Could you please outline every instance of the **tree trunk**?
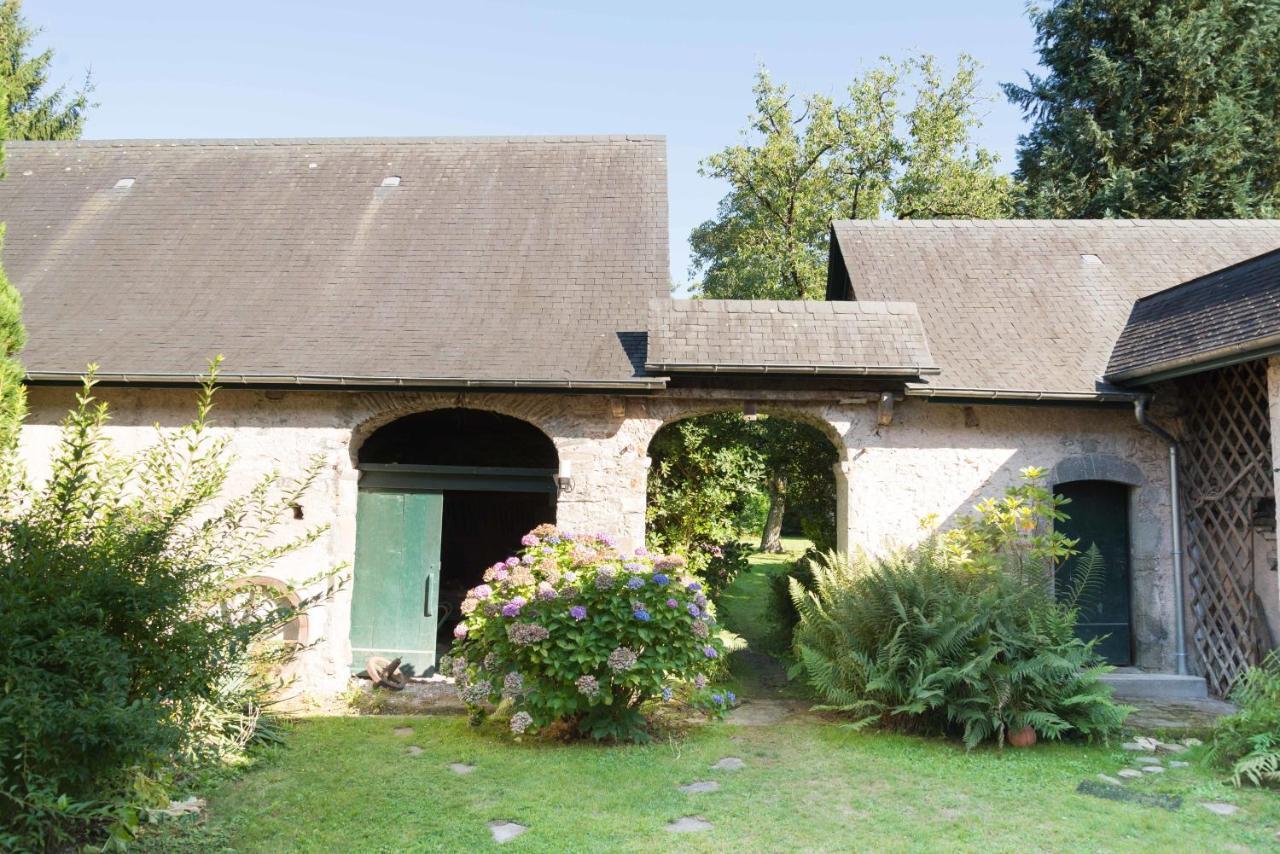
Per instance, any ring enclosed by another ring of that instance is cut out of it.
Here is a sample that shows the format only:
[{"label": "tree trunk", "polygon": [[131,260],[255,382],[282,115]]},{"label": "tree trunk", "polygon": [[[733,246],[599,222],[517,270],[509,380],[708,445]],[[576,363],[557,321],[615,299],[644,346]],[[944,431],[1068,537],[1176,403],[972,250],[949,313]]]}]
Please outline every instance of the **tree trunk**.
[{"label": "tree trunk", "polygon": [[770,502],[760,546],[760,551],[768,553],[779,553],[783,551],[781,540],[781,532],[786,503],[787,479],[784,474],[776,474],[771,478],[769,492]]}]

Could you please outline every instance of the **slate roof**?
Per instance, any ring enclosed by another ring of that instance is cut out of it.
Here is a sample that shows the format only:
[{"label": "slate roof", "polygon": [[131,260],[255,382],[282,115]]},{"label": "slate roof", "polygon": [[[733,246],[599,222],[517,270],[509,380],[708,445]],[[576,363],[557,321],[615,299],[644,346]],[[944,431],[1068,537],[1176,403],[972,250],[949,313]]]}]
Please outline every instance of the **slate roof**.
[{"label": "slate roof", "polygon": [[90,361],[104,373],[137,379],[200,374],[211,355],[225,354],[225,379],[425,385],[655,384],[638,378],[649,300],[668,291],[668,265],[665,142],[655,135],[598,137],[174,141],[7,142],[7,176],[0,184],[0,219],[8,224],[3,266],[24,296],[30,343],[21,358],[35,381],[81,372]]},{"label": "slate roof", "polygon": [[1280,251],[1271,252],[1138,300],[1111,354],[1106,377],[1113,382],[1148,381],[1194,372],[1198,369],[1248,360],[1280,350]]},{"label": "slate roof", "polygon": [[936,371],[915,306],[909,303],[746,300],[686,300],[658,299],[651,301],[646,369],[663,372],[721,372],[914,377]]},{"label": "slate roof", "polygon": [[1095,220],[1091,221],[841,221],[834,224],[828,295],[838,298],[916,302],[930,346],[942,373],[913,389],[913,393],[984,397],[1091,399],[1118,391],[1102,381],[1111,350],[1137,299],[1279,247],[1280,221],[1177,221]]}]

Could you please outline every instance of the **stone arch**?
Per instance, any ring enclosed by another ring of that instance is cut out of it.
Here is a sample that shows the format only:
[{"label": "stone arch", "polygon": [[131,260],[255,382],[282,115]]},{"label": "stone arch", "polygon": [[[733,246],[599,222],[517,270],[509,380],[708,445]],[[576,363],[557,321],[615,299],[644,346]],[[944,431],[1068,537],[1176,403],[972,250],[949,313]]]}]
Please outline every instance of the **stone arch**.
[{"label": "stone arch", "polygon": [[[296,608],[301,602],[301,597],[283,580],[271,576],[256,575],[244,579],[243,583],[263,588],[271,592],[277,608]],[[282,628],[279,640],[305,647],[310,641],[310,629],[308,617],[305,613],[299,613]]]},{"label": "stone arch", "polygon": [[1133,463],[1113,454],[1097,453],[1090,453],[1069,457],[1061,460],[1054,466],[1049,475],[1049,482],[1051,486],[1072,482],[1093,480],[1102,481],[1110,481],[1127,485],[1131,487],[1140,487],[1146,484],[1147,480],[1140,467]]},{"label": "stone arch", "polygon": [[358,463],[387,463],[510,468],[535,468],[555,470],[560,459],[552,437],[527,420],[486,409],[449,406],[408,414],[387,423],[368,435],[356,451]]}]

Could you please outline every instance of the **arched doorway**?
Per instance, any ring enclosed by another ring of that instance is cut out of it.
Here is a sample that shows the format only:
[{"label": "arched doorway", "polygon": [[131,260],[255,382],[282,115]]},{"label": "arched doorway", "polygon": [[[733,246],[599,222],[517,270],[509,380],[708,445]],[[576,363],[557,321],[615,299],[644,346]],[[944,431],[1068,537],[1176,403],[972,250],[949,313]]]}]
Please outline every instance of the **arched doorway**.
[{"label": "arched doorway", "polygon": [[480,582],[484,568],[516,551],[521,536],[541,523],[555,521],[557,455],[551,439],[531,424],[512,417],[480,410],[453,408],[414,414],[389,423],[372,434],[358,450],[360,477],[351,626],[352,669],[360,671],[369,657],[400,658],[419,674],[432,667],[459,619],[458,607],[466,590]]},{"label": "arched doorway", "polygon": [[1057,525],[1059,532],[1078,541],[1076,548],[1082,553],[1059,566],[1056,582],[1060,593],[1069,589],[1076,574],[1081,556],[1093,545],[1097,546],[1103,562],[1101,573],[1092,592],[1080,600],[1077,633],[1084,640],[1103,637],[1096,649],[1108,663],[1119,666],[1130,666],[1133,661],[1133,641],[1131,595],[1129,502],[1130,488],[1127,484],[1106,480],[1081,480],[1055,485],[1055,492],[1071,500],[1063,509],[1070,517]]}]

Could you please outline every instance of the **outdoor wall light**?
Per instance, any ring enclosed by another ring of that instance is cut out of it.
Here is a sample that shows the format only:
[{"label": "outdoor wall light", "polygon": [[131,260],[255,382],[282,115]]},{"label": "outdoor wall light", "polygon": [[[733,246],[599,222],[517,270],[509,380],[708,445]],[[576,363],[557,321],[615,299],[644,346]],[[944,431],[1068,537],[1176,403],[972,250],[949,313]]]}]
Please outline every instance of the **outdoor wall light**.
[{"label": "outdoor wall light", "polygon": [[572,464],[570,460],[563,460],[560,464],[556,477],[556,481],[559,491],[563,493],[569,493],[574,491],[575,485],[572,476]]}]

